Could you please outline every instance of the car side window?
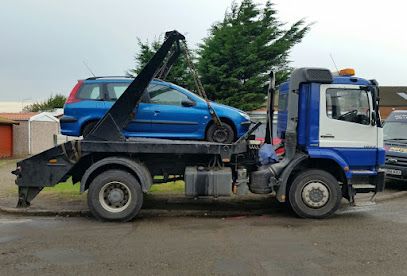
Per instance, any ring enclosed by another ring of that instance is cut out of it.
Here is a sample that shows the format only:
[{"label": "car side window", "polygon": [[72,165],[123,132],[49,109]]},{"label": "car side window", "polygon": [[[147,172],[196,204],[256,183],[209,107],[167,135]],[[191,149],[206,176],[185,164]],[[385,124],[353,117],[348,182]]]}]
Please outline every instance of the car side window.
[{"label": "car side window", "polygon": [[108,99],[114,101],[115,101],[122,95],[129,85],[129,83],[109,83],[105,86],[107,87]]},{"label": "car side window", "polygon": [[367,125],[370,123],[370,111],[368,94],[365,90],[351,89],[338,89],[328,89],[326,92],[326,108],[327,116],[331,119],[339,120],[356,123]]},{"label": "car side window", "polygon": [[182,102],[188,100],[189,100],[188,96],[176,90],[166,86],[160,85],[152,85],[148,88],[149,98],[149,102],[153,104],[172,105],[178,106],[182,106]]},{"label": "car side window", "polygon": [[[131,83],[109,83],[106,85],[107,93],[107,97],[109,101],[116,101],[125,91],[130,84]],[[142,97],[141,103],[142,102],[148,102],[146,93],[144,93]]]},{"label": "car side window", "polygon": [[104,98],[103,97],[100,86],[99,84],[84,84],[78,93],[77,98],[81,99],[96,100],[101,100]]}]

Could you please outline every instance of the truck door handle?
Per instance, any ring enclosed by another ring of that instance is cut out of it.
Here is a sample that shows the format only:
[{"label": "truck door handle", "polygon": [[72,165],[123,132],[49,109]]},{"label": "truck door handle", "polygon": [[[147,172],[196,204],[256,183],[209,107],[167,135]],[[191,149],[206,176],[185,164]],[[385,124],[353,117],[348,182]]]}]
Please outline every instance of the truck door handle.
[{"label": "truck door handle", "polygon": [[322,135],[319,137],[324,138],[335,138],[335,136],[330,134],[324,134],[326,135]]}]

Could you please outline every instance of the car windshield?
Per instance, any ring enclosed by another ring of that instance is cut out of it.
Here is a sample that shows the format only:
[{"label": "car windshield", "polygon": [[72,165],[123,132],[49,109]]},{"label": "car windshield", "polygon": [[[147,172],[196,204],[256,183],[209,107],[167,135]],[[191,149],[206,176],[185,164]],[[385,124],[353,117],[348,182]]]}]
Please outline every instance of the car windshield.
[{"label": "car windshield", "polygon": [[406,140],[407,142],[407,123],[401,122],[386,122],[384,125],[383,131],[384,135],[384,140]]}]

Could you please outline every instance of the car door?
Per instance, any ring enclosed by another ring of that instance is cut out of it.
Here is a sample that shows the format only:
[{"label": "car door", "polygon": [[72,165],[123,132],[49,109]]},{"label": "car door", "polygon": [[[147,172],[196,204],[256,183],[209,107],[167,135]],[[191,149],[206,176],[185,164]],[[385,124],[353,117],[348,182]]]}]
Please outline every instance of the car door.
[{"label": "car door", "polygon": [[148,88],[149,102],[150,108],[153,113],[151,120],[152,127],[151,130],[151,135],[155,137],[162,137],[192,139],[203,139],[206,123],[208,121],[209,113],[207,107],[198,99],[192,97],[186,93],[166,84],[155,84]]},{"label": "car door", "polygon": [[[151,130],[151,122],[152,112],[150,108],[149,110],[149,105],[144,102],[144,96],[142,100],[137,107],[134,108],[135,115],[134,119],[130,122],[124,130],[126,136],[148,136]],[[130,82],[114,82],[112,83],[107,83],[106,86],[107,99],[106,104],[106,111],[111,108],[114,102],[120,97],[130,84]]]}]

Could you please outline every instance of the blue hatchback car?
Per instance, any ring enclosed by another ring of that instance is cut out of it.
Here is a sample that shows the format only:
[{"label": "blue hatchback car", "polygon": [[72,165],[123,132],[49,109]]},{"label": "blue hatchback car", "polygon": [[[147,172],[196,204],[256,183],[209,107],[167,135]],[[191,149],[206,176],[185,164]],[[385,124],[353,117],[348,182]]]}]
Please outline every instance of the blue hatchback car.
[{"label": "blue hatchback car", "polygon": [[[247,132],[251,123],[250,118],[246,113],[235,108],[212,102],[212,106],[223,123],[219,128],[213,121],[208,109],[206,101],[190,91],[171,83],[155,79],[150,84],[146,90],[140,103],[135,109],[135,120],[130,122],[123,132],[126,137],[144,137],[205,140],[222,143],[231,143]],[[110,108],[126,89],[133,79],[129,78],[94,77],[78,81],[67,100],[64,107],[64,115],[60,120],[62,134],[70,136],[77,136],[86,135],[96,123]]]}]

